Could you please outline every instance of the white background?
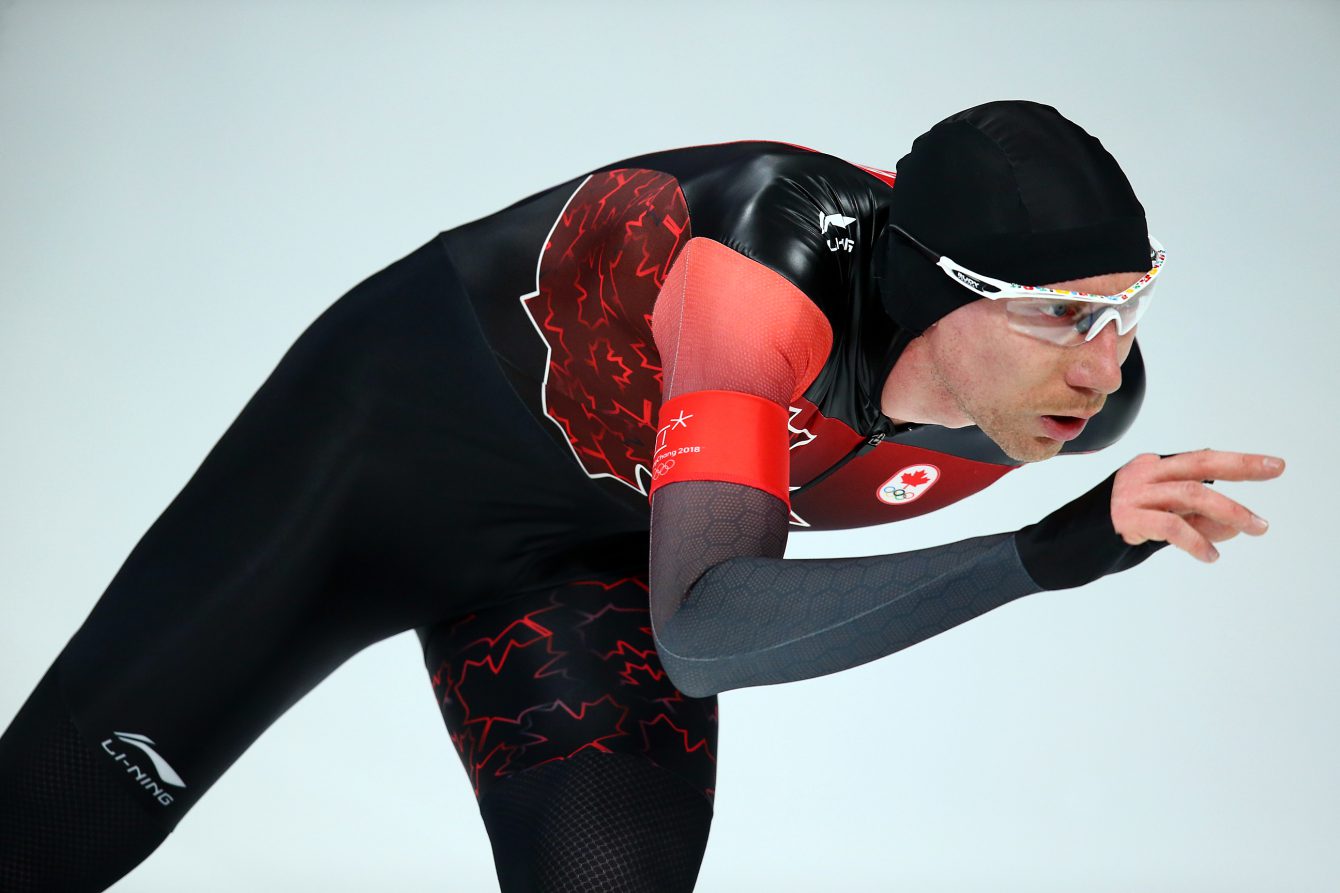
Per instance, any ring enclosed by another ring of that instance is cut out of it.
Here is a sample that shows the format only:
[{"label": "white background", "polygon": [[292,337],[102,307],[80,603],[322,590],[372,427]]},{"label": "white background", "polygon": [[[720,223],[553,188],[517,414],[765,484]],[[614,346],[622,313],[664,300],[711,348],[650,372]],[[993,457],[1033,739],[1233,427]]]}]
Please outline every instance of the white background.
[{"label": "white background", "polygon": [[[1046,101],[1097,135],[1122,163],[1170,257],[1159,301],[1140,328],[1150,385],[1143,414],[1118,447],[1025,469],[968,502],[896,527],[793,537],[789,556],[891,552],[1022,526],[1082,492],[1137,452],[1216,448],[1281,454],[1290,467],[1275,483],[1220,485],[1273,523],[1267,537],[1227,542],[1213,567],[1168,549],[1136,570],[1082,589],[1028,597],[888,659],[825,679],[723,695],[718,810],[699,890],[1132,891],[1328,891],[1340,873],[1340,785],[1334,548],[1337,259],[1335,141],[1340,5],[1332,2],[511,4],[506,13],[450,2],[0,3],[0,726],[7,723],[127,555],[306,324],[350,286],[446,229],[617,158],[674,146],[748,138],[786,140],[891,169],[916,135],[955,110],[1002,97]],[[434,703],[415,638],[405,634],[354,657],[259,740],[148,861],[116,890],[496,890],[487,839]]]}]

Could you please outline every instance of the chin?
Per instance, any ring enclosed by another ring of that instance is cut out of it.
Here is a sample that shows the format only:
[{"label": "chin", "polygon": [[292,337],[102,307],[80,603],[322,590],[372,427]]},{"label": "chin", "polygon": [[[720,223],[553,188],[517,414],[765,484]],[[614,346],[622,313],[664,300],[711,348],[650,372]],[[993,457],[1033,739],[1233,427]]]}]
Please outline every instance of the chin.
[{"label": "chin", "polygon": [[1008,457],[1016,462],[1029,463],[1037,462],[1052,458],[1060,453],[1064,444],[1059,441],[1048,438],[1013,432],[992,432],[983,430]]},{"label": "chin", "polygon": [[1035,416],[1022,412],[987,411],[979,413],[970,412],[968,406],[963,406],[966,416],[1011,459],[1021,463],[1032,463],[1049,459],[1059,454],[1064,446],[1062,442],[1037,434]]}]

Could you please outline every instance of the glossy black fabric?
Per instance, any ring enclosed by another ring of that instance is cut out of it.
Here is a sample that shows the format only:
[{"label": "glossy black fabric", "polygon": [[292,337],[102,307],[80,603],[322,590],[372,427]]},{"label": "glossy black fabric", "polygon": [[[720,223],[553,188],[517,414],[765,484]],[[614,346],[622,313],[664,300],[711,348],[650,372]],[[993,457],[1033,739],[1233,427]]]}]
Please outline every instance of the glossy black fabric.
[{"label": "glossy black fabric", "polygon": [[[689,236],[710,238],[778,272],[811,299],[831,323],[834,339],[832,354],[804,396],[830,417],[841,419],[862,434],[888,430],[888,421],[878,410],[878,392],[903,345],[896,339],[898,327],[883,313],[868,258],[882,228],[891,187],[862,168],[832,155],[776,142],[744,141],[659,151],[600,166],[591,175],[612,171],[655,171],[672,177],[687,207]],[[550,356],[518,299],[537,290],[537,260],[555,223],[563,214],[594,213],[572,205],[586,177],[543,191],[494,214],[444,233],[443,240],[482,322],[485,334],[518,392],[544,429],[566,448],[562,432],[547,419],[541,394]],[[596,484],[644,512],[645,499],[604,482]],[[600,321],[580,337],[610,337],[613,322],[591,313]],[[839,213],[852,219],[844,228],[822,228],[823,215]],[[622,226],[610,225],[614,239]]]}]

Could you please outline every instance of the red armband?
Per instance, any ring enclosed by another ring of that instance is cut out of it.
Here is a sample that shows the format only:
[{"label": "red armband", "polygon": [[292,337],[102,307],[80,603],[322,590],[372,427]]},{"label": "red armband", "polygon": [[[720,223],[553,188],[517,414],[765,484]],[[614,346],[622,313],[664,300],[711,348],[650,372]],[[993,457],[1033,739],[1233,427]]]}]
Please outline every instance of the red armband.
[{"label": "red armband", "polygon": [[789,508],[789,455],[788,412],[786,408],[762,397],[735,391],[703,390],[683,394],[663,404],[653,460],[651,495],[661,486],[678,481],[707,480],[741,484],[765,491],[784,501]]}]

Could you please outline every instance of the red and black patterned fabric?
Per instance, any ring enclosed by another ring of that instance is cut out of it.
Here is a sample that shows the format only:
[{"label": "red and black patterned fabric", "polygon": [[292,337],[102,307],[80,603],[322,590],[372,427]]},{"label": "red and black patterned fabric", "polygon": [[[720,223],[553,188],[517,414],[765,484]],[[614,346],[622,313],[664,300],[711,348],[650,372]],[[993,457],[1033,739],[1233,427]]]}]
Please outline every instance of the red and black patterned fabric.
[{"label": "red and black patterned fabric", "polygon": [[451,739],[481,801],[517,773],[587,751],[638,756],[672,772],[710,801],[715,789],[717,707],[716,698],[690,699],[673,687],[660,663],[652,636],[645,577],[629,576],[604,580],[580,580],[475,611],[438,626],[424,635],[425,660]]},{"label": "red and black patterned fabric", "polygon": [[[452,257],[491,346],[521,400],[596,487],[636,511],[646,510],[664,362],[652,337],[651,320],[668,273],[692,238],[709,239],[783,277],[822,312],[832,333],[823,364],[790,403],[792,527],[833,530],[891,522],[934,511],[981,490],[1018,466],[976,427],[950,429],[926,425],[895,425],[879,411],[881,385],[913,334],[900,330],[884,311],[870,261],[887,219],[895,175],[792,144],[751,141],[671,150],[627,159],[530,197],[497,213],[441,234],[442,243]],[[1143,398],[1143,365],[1137,346],[1123,366],[1124,384],[1064,453],[1090,452],[1112,443],[1128,428]],[[744,299],[737,307],[740,324],[763,336],[782,322]],[[896,475],[928,466],[939,473],[910,500]]]}]

